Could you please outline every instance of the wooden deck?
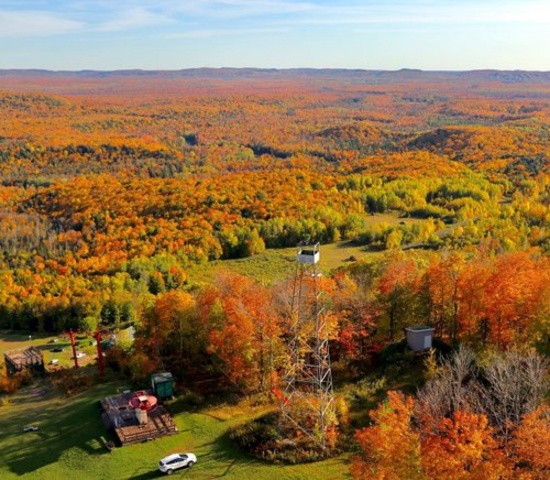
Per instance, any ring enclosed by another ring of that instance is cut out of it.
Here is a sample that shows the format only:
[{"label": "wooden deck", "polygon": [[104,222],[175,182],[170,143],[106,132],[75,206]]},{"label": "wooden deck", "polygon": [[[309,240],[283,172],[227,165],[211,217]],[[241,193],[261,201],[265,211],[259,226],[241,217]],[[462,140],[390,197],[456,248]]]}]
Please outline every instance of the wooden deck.
[{"label": "wooden deck", "polygon": [[171,416],[165,408],[161,405],[157,405],[155,409],[148,413],[148,420],[146,424],[140,425],[134,410],[130,407],[129,402],[133,395],[133,391],[116,395],[107,397],[100,401],[103,412],[102,411],[101,418],[106,428],[114,431],[118,439],[122,445],[127,445],[140,442],[148,441],[159,437],[173,434],[177,432],[177,428]]}]

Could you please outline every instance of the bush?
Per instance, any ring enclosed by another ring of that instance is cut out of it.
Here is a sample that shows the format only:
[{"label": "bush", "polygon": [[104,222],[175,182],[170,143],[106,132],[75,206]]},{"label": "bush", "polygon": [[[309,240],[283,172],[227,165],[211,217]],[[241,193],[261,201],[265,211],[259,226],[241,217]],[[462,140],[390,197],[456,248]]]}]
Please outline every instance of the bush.
[{"label": "bush", "polygon": [[420,364],[420,360],[413,351],[409,348],[405,339],[398,342],[390,344],[381,350],[378,356],[378,361],[383,370],[386,377],[390,378],[395,378],[407,373],[412,369]]},{"label": "bush", "polygon": [[351,384],[347,386],[344,392],[345,399],[356,409],[372,408],[372,403],[375,397],[378,393],[386,388],[386,381],[385,377],[375,379],[365,378],[354,384]]},{"label": "bush", "polygon": [[[250,454],[259,459],[275,463],[295,464],[313,462],[328,458],[340,452],[336,447],[322,449],[314,439],[304,435],[297,435],[291,439],[281,434],[278,428],[279,418],[279,413],[271,413],[251,422],[237,427],[230,431],[230,437],[241,448]],[[339,432],[332,432],[336,437],[328,439],[328,444],[334,445]]]},{"label": "bush", "polygon": [[52,382],[67,396],[71,396],[77,393],[87,390],[95,384],[97,379],[95,374],[91,374],[89,370],[84,368],[79,369],[61,370],[52,375]]},{"label": "bush", "polygon": [[0,393],[12,394],[18,391],[21,386],[30,384],[32,378],[32,373],[28,370],[23,370],[18,372],[11,376],[8,376],[4,364],[0,368]]}]

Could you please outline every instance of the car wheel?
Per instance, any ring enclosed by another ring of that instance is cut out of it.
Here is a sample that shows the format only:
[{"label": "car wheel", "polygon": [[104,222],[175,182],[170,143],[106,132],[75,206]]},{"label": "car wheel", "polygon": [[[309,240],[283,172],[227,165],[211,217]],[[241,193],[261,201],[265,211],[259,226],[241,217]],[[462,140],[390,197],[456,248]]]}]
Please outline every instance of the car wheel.
[{"label": "car wheel", "polygon": [[168,469],[166,472],[167,475],[171,475],[172,474],[174,470],[172,469]]},{"label": "car wheel", "polygon": [[190,468],[193,467],[194,463],[195,462],[191,461],[188,463],[188,467]]}]

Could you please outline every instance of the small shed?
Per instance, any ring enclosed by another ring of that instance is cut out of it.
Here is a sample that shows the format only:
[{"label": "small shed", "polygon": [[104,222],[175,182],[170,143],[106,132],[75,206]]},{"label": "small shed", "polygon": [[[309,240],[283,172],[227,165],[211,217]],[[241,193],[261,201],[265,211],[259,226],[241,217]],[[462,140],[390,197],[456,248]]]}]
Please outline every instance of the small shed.
[{"label": "small shed", "polygon": [[416,326],[412,327],[405,328],[406,333],[406,337],[409,348],[416,352],[427,350],[432,347],[432,337],[434,328],[427,326]]},{"label": "small shed", "polygon": [[152,374],[151,379],[152,389],[155,395],[160,399],[165,399],[174,396],[174,380],[172,374],[169,372],[163,372],[159,373]]},{"label": "small shed", "polygon": [[14,375],[14,374],[23,370],[29,370],[41,372],[45,372],[43,354],[40,350],[33,346],[26,349],[7,352],[4,354],[4,358],[7,369],[8,376]]}]

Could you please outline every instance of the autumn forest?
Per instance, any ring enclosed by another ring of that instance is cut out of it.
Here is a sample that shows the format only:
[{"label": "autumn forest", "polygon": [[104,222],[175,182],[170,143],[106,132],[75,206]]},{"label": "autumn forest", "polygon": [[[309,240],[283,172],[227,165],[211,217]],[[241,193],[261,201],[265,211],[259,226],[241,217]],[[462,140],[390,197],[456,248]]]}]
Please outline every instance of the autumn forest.
[{"label": "autumn forest", "polygon": [[[224,268],[224,263],[294,248],[301,241],[361,249],[319,281],[326,309],[335,384],[360,403],[360,388],[389,393],[388,399],[357,421],[352,406],[339,405],[338,422],[348,443],[335,438],[333,448],[355,451],[351,474],[356,478],[416,479],[548,478],[550,457],[544,448],[550,440],[547,357],[550,353],[550,81],[549,73],[488,71],[458,72],[309,70],[201,69],[175,72],[94,72],[0,71],[0,329],[51,334],[135,326],[137,339],[130,350],[114,348],[107,359],[113,368],[138,381],[161,368],[195,379],[216,379],[221,390],[243,395],[272,392],[275,372],[283,368],[291,278],[260,279]],[[434,351],[420,359],[403,347],[404,327],[423,324],[434,328]],[[220,267],[210,281],[193,281],[188,272],[216,262]],[[400,392],[398,385],[409,365],[417,363],[421,380]],[[388,385],[361,383],[364,376],[378,368]]]}]

